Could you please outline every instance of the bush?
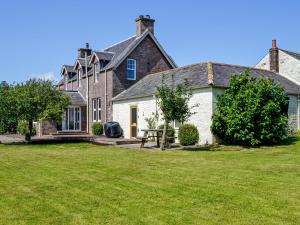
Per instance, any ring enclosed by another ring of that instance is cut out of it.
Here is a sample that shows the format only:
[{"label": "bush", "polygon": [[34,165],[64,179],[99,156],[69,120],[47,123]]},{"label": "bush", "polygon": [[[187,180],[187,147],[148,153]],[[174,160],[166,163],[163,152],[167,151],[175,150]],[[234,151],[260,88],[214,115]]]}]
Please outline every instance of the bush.
[{"label": "bush", "polygon": [[[169,143],[174,143],[175,141],[175,137],[174,139],[175,134],[175,130],[172,126],[168,125],[167,128],[168,132],[167,130],[167,136],[169,139],[168,138]],[[159,129],[164,129],[164,125],[162,123],[159,127]],[[162,132],[160,132],[159,135],[160,139],[162,136]]]},{"label": "bush", "polygon": [[102,123],[98,122],[94,123],[93,122],[92,129],[92,133],[95,135],[102,135],[103,133],[103,127]]},{"label": "bush", "polygon": [[178,136],[180,144],[186,146],[191,145],[195,145],[199,140],[199,133],[197,127],[191,124],[184,124],[179,127],[179,131]]},{"label": "bush", "polygon": [[246,146],[250,146],[266,144],[275,144],[287,138],[288,132],[288,109],[289,99],[282,86],[270,79],[262,78],[249,78],[249,72],[243,72],[245,73],[233,75],[230,80],[230,85],[223,95],[219,95],[217,98],[217,108],[215,113],[212,118],[212,124],[211,129],[214,134],[223,141],[228,144],[237,144]]},{"label": "bush", "polygon": [[[17,133],[23,135],[28,136],[29,134],[29,130],[28,126],[29,126],[28,122],[24,120],[22,120],[18,122],[17,131]],[[36,129],[34,125],[32,131],[32,136],[36,135]]]}]

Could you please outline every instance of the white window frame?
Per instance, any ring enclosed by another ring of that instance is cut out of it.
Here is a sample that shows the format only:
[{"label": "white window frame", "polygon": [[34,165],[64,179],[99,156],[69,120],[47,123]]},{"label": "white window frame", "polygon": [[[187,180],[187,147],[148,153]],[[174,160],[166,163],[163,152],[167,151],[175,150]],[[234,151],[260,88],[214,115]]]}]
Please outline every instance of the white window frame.
[{"label": "white window frame", "polygon": [[[97,105],[98,103],[97,98],[93,98],[92,101],[92,118],[93,122],[97,122],[98,118],[97,117]],[[96,119],[95,117],[96,114]]]},{"label": "white window frame", "polygon": [[80,68],[78,71],[78,84],[80,88],[82,84],[81,85],[82,77],[82,72]]},{"label": "white window frame", "polygon": [[[132,59],[127,59],[127,80],[136,80],[136,69],[137,65],[136,64],[136,60]],[[134,78],[129,78],[128,75],[128,71],[134,71]],[[133,62],[132,66],[133,65],[135,66],[131,67],[131,64],[129,64],[130,62]]]},{"label": "white window frame", "polygon": [[97,118],[100,123],[101,121],[101,98],[98,98],[97,101]]},{"label": "white window frame", "polygon": [[[96,62],[94,65],[94,82],[97,83],[99,82],[100,68],[101,67],[100,62]],[[98,65],[98,72],[96,69],[97,66],[95,65]]]}]

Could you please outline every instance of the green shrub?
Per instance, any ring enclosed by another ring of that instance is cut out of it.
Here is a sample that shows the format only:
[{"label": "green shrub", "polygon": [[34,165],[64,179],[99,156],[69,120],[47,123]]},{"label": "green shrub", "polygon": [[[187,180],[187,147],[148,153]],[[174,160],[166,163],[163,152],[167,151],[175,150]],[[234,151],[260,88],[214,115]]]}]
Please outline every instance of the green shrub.
[{"label": "green shrub", "polygon": [[[28,122],[24,120],[22,120],[18,122],[17,131],[18,134],[24,135],[26,135],[24,136],[29,135],[29,130],[28,126],[29,126]],[[32,133],[32,135],[31,136],[37,135],[36,134],[36,130],[35,126],[33,126]]]},{"label": "green shrub", "polygon": [[[168,138],[169,143],[174,143],[175,141],[175,137],[174,139],[175,133],[175,129],[171,126],[169,124],[167,128],[168,132],[167,130],[167,135],[169,139]],[[164,129],[164,125],[162,123],[159,127],[159,129]],[[160,132],[159,135],[160,139],[162,136],[162,132]]]},{"label": "green shrub", "polygon": [[199,140],[199,133],[197,127],[191,124],[184,124],[179,127],[179,131],[178,136],[180,144],[186,146],[191,145],[195,145]]},{"label": "green shrub", "polygon": [[217,108],[212,118],[212,123],[211,130],[216,136],[228,144],[237,144],[246,146],[250,146],[266,144],[275,144],[287,138],[288,134],[288,110],[289,98],[282,85],[273,81],[272,79],[267,79],[262,77],[258,78],[250,78],[248,70],[241,74],[236,74],[231,77],[229,87],[224,94],[217,97]]},{"label": "green shrub", "polygon": [[93,123],[92,128],[92,133],[95,135],[102,135],[103,133],[103,127],[102,123],[98,122],[94,122],[96,123]]}]

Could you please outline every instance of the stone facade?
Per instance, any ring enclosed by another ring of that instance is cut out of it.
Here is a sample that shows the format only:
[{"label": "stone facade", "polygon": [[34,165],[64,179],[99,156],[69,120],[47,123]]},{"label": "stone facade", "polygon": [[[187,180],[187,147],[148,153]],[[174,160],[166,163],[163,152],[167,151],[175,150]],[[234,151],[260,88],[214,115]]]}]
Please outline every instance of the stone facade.
[{"label": "stone facade", "polygon": [[[88,112],[86,111],[87,107],[85,107],[85,111],[81,110],[85,115],[82,114],[82,119],[85,118],[85,124],[88,116],[89,133],[91,131],[91,127],[93,123],[93,110],[92,103],[94,98],[101,99],[101,122],[104,123],[113,119],[112,98],[116,96],[133,85],[145,76],[149,74],[163,71],[173,69],[175,65],[170,63],[170,59],[167,59],[165,54],[161,50],[149,33],[137,44],[119,64],[118,66],[103,70],[100,71],[98,82],[95,81],[94,64],[97,60],[91,62],[90,67],[92,67],[92,71],[88,71],[89,77],[83,76],[81,81],[81,85],[79,88],[78,77],[78,73],[75,78],[59,85],[59,90],[78,90],[87,101],[88,107]],[[136,21],[137,31],[136,37],[142,37],[142,34],[148,30],[153,34],[154,32],[154,20],[146,16],[147,17],[138,17]],[[127,80],[127,59],[132,59],[136,60],[136,80]],[[88,127],[82,125],[82,130]],[[88,88],[88,100],[87,97],[87,86]],[[80,56],[84,56],[82,52]],[[83,68],[82,74],[85,72]],[[88,80],[88,87],[87,84],[87,78]],[[67,77],[67,74],[63,75]]]},{"label": "stone facade", "polygon": [[[278,73],[292,81],[300,85],[300,61],[289,55],[283,51],[279,49],[278,52]],[[267,54],[263,59],[259,61],[259,63],[254,67],[269,70],[271,70],[270,59],[270,54]]]}]

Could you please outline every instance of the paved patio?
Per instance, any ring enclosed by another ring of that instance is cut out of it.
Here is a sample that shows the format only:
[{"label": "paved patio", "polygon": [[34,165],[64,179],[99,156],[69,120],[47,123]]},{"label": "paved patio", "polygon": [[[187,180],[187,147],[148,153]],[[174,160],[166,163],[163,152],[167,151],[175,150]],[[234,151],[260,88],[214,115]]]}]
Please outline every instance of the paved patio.
[{"label": "paved patio", "polygon": [[[139,144],[141,140],[135,139],[113,138],[108,138],[104,136],[95,136],[87,134],[70,135],[64,134],[62,135],[47,135],[39,137],[37,136],[32,137],[32,141],[31,142],[32,144],[47,143],[53,143],[74,142],[90,142],[99,145],[124,145]],[[14,144],[27,143],[25,140],[24,136],[13,134],[9,134],[7,135],[0,135],[0,143],[7,144]]]}]

